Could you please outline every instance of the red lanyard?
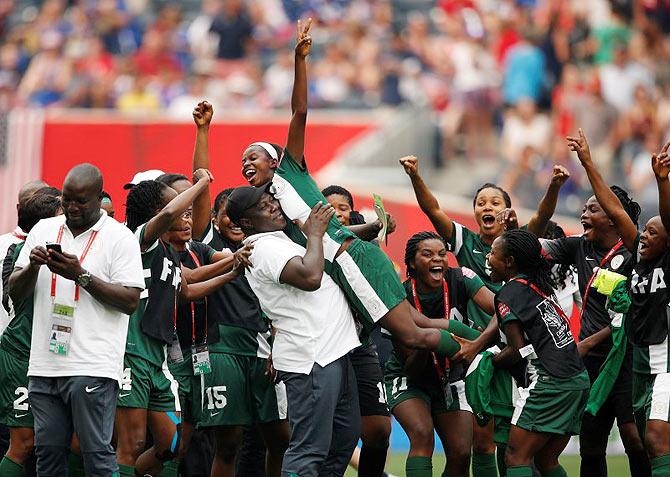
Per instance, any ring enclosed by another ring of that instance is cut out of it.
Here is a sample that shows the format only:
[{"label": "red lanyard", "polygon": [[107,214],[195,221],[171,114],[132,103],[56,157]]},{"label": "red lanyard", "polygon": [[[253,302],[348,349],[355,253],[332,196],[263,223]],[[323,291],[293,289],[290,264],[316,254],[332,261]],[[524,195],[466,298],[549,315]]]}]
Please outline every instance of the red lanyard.
[{"label": "red lanyard", "polygon": [[25,241],[27,237],[27,235],[22,233],[17,232],[16,228],[12,233],[12,235],[20,240],[24,240]]},{"label": "red lanyard", "polygon": [[[93,230],[79,260],[80,264],[83,263],[99,231]],[[51,286],[51,290],[50,294],[53,301],[56,295],[56,285],[57,279],[55,273],[52,273]],[[64,225],[61,225],[57,237],[56,243],[60,245],[64,231]],[[75,288],[75,294],[74,298],[75,304],[79,299],[79,285],[77,284]]]},{"label": "red lanyard", "polygon": [[552,298],[548,296],[543,292],[533,283],[531,283],[524,279],[520,278],[513,278],[513,280],[526,285],[530,287],[534,291],[544,299],[549,301],[553,306],[555,310],[564,321],[569,324],[569,319],[565,313],[562,309]]},{"label": "red lanyard", "polygon": [[[450,310],[450,303],[448,286],[447,282],[443,278],[443,293],[444,301],[445,319],[449,320]],[[418,295],[416,287],[416,282],[414,278],[410,278],[412,289],[413,299],[415,307],[419,313],[423,313],[421,304]],[[431,352],[432,361],[436,372],[441,380],[443,380],[445,376],[443,368],[441,367],[436,354]],[[449,369],[449,360],[445,355],[444,362],[444,369]]]},{"label": "red lanyard", "polygon": [[[192,342],[194,346],[196,343],[195,314],[195,305],[193,301],[190,303],[192,323]],[[204,343],[207,343],[208,324],[207,309],[207,297],[204,298],[205,304],[205,322]],[[200,267],[201,263],[195,253],[187,246],[187,249],[191,257],[195,263],[196,267]]]},{"label": "red lanyard", "polygon": [[[597,270],[593,272],[588,281],[586,287],[582,301],[582,306],[580,314],[580,320],[583,315],[585,309],[591,286],[597,274]],[[601,268],[611,259],[616,252],[623,244],[622,240],[620,238],[619,240],[602,259],[599,266]]]}]

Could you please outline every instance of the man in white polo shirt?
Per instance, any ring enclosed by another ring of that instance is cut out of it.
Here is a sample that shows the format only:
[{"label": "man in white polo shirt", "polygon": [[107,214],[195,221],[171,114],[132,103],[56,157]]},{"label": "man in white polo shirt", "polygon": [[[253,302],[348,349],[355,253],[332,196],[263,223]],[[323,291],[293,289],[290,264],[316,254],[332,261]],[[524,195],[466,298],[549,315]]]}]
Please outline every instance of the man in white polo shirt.
[{"label": "man in white polo shirt", "polygon": [[73,430],[78,434],[86,473],[90,475],[110,476],[119,471],[111,443],[119,381],[122,377],[123,361],[129,314],[137,307],[144,282],[139,245],[131,232],[101,211],[102,176],[97,168],[89,164],[82,164],[72,169],[65,178],[62,198],[63,216],[42,220],[30,231],[9,281],[10,295],[13,300],[20,300],[34,292],[34,313],[29,366],[29,397],[34,416],[37,469],[39,476],[58,476],[67,474],[67,459]]},{"label": "man in white polo shirt", "polygon": [[340,289],[324,271],[323,238],[329,220],[335,213],[330,205],[317,204],[302,228],[307,240],[307,248],[297,245],[283,233],[286,222],[278,203],[264,188],[239,187],[230,194],[226,207],[227,216],[241,227],[247,237],[246,243],[253,242],[252,265],[246,272],[247,280],[276,331],[271,358],[279,377],[286,385],[291,439],[283,460],[282,476],[343,475],[360,434],[360,417],[356,382],[348,352],[359,345],[353,317],[346,298]]}]

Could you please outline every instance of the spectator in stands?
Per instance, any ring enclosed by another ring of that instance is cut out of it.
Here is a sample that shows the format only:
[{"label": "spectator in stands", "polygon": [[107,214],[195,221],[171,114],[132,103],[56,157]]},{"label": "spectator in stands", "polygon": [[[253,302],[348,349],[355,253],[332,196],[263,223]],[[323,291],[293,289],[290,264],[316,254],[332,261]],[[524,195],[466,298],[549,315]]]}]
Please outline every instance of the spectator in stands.
[{"label": "spectator in stands", "polygon": [[515,105],[524,98],[528,98],[537,104],[543,94],[545,66],[546,60],[541,50],[534,44],[536,36],[533,32],[527,30],[520,42],[511,47],[506,58],[504,68],[503,93],[504,101],[509,105]]},{"label": "spectator in stands", "polygon": [[226,0],[220,14],[213,21],[209,30],[219,36],[217,58],[224,60],[238,60],[245,57],[252,37],[253,27],[246,8],[241,0]]}]

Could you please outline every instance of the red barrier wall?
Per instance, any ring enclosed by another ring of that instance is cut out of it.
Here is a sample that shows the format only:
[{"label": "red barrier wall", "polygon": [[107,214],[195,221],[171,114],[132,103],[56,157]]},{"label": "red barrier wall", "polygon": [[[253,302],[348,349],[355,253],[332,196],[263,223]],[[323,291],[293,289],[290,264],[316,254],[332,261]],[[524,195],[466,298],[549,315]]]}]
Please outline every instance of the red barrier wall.
[{"label": "red barrier wall", "polygon": [[[123,205],[126,194],[122,187],[136,172],[149,169],[158,169],[168,172],[182,173],[190,177],[195,128],[193,124],[147,124],[72,122],[46,121],[44,132],[42,177],[46,182],[59,188],[68,170],[79,163],[90,162],[100,168],[104,177],[105,188],[112,196],[119,220],[123,220]],[[241,154],[247,145],[258,140],[284,144],[287,132],[287,124],[239,123],[215,123],[210,128],[210,153],[211,169],[216,179],[212,189],[213,194],[227,187],[244,184],[240,169]],[[360,134],[373,127],[366,124],[321,124],[310,124],[306,141],[306,154],[312,171],[316,172],[334,157],[340,147]]]}]

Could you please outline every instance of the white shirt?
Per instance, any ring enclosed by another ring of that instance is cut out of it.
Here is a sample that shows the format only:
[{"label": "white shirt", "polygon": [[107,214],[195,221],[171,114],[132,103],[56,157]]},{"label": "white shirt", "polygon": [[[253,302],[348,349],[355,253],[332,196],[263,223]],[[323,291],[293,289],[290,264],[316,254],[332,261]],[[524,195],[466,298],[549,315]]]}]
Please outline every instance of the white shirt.
[{"label": "white shirt", "polygon": [[[23,241],[25,234],[20,227],[17,227],[12,233],[8,233],[0,236],[0,268],[2,265],[4,260],[8,253],[10,247]],[[3,332],[11,320],[10,314],[8,312],[5,307],[0,305],[0,336]],[[0,301],[4,298],[5,293],[3,280],[0,280]],[[9,300],[9,305],[11,308],[11,300]]]},{"label": "white shirt", "polygon": [[[52,274],[46,266],[41,266],[34,292],[34,310],[30,357],[28,375],[47,377],[78,376],[94,376],[121,380],[123,369],[123,358],[129,317],[122,312],[93,298],[85,289],[80,289],[78,301],[75,308],[69,350],[66,356],[49,353],[49,341],[52,322],[52,309],[51,288]],[[74,238],[66,224],[61,241],[62,250],[80,258],[93,231],[99,231],[82,264],[83,268],[103,281],[128,287],[144,289],[144,281],[139,244],[130,230],[101,211],[101,219],[88,230]],[[18,258],[16,267],[28,267],[30,251],[36,246],[56,242],[60,227],[65,223],[65,215],[43,219],[32,229]],[[75,282],[56,275],[56,302],[65,305],[74,306]]]},{"label": "white shirt", "polygon": [[354,319],[344,294],[331,278],[324,272],[320,289],[312,292],[304,291],[290,285],[279,282],[281,273],[288,262],[295,257],[305,255],[306,249],[290,240],[282,231],[254,235],[245,239],[244,243],[253,242],[255,246],[250,258],[253,266],[246,271],[246,277],[252,289],[258,298],[262,309],[270,319],[277,332],[273,344],[273,364],[276,370],[306,374],[310,373],[315,362],[323,367],[338,359],[360,344],[355,328]]}]

